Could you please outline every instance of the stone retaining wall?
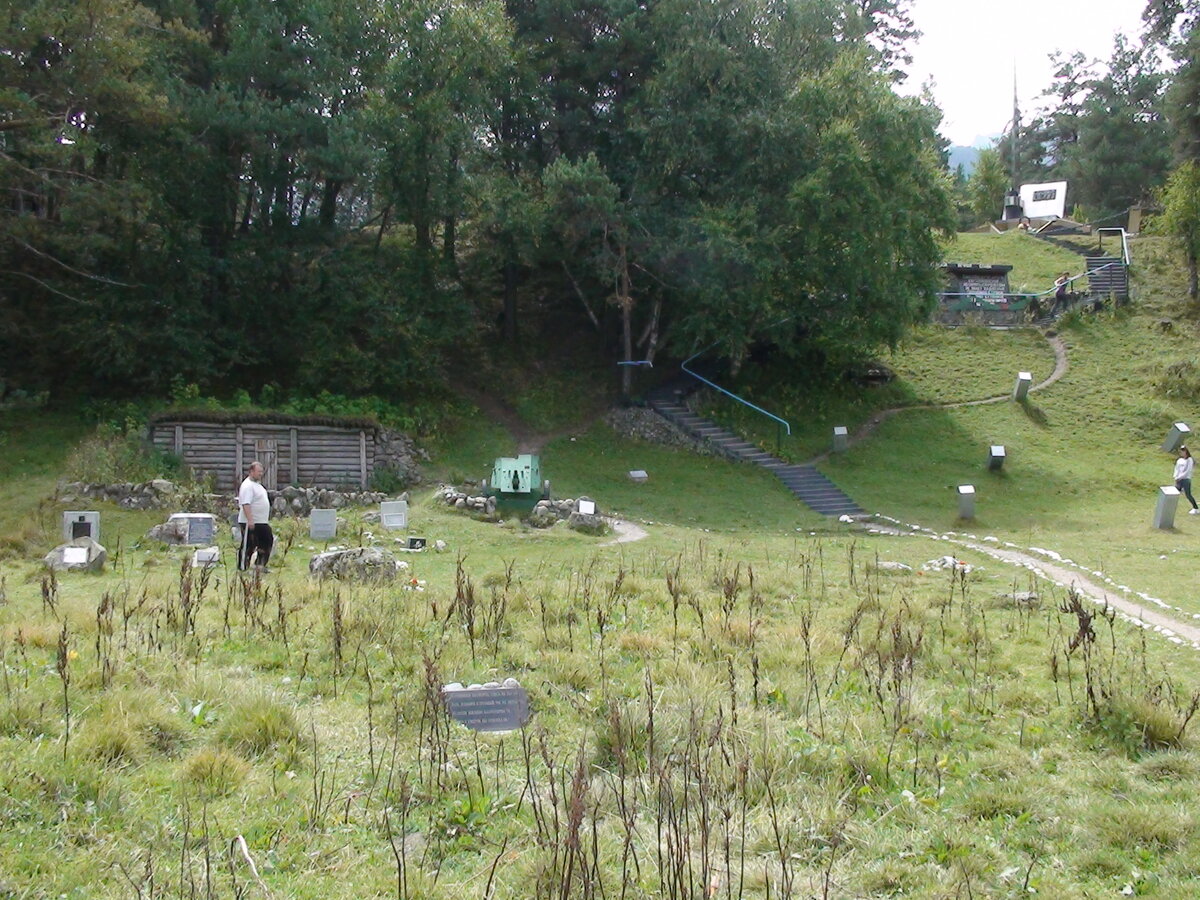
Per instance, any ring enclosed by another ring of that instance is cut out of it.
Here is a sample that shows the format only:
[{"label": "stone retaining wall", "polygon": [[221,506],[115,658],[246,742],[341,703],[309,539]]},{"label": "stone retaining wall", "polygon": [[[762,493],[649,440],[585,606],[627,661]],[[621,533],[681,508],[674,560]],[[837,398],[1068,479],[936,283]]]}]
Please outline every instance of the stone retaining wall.
[{"label": "stone retaining wall", "polygon": [[[69,504],[83,499],[104,500],[127,509],[164,509],[221,513],[233,512],[236,506],[235,497],[227,493],[208,494],[191,492],[164,478],[141,483],[119,483],[110,485],[79,482],[65,483],[60,489],[58,500]],[[273,515],[307,517],[313,508],[335,508],[376,505],[392,498],[388,493],[368,491],[341,491],[313,488],[288,487],[269,493]],[[405,493],[399,499],[408,499]]]}]

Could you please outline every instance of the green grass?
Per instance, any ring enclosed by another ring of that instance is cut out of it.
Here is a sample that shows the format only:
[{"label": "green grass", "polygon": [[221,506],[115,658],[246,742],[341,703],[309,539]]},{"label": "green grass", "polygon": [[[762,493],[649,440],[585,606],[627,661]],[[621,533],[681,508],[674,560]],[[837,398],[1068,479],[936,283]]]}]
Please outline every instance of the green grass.
[{"label": "green grass", "polygon": [[[37,561],[56,541],[58,505],[40,503],[69,447],[42,461],[33,454],[81,437],[78,425],[37,418],[4,451],[7,496],[27,497],[14,526],[23,536],[0,564],[0,871],[5,891],[17,897],[203,896],[493,898],[620,896],[642,897],[724,896],[1001,897],[1197,896],[1199,743],[1182,721],[1200,682],[1198,653],[1118,620],[1091,619],[1097,640],[1071,646],[1085,624],[1062,589],[966,548],[952,551],[977,568],[966,578],[919,568],[952,550],[943,540],[852,533],[803,512],[770,477],[752,468],[620,439],[599,424],[548,444],[542,459],[557,496],[594,495],[603,510],[650,522],[646,540],[617,546],[563,529],[484,523],[434,503],[431,487],[413,492],[411,532],[448,543],[447,553],[402,554],[419,589],[310,582],[305,522],[276,521],[282,547],[266,589],[242,586],[223,533],[225,564],[204,587],[179,581],[188,549],[153,546],[140,538],[164,513],[123,512],[99,503],[114,563],[101,575],[63,574],[52,590]],[[1177,533],[1149,529],[1154,489],[1170,475],[1170,459],[1156,449],[1166,425],[1188,415],[1192,400],[1166,392],[1177,362],[1195,359],[1195,324],[1147,244],[1146,295],[1134,312],[1080,319],[1067,328],[1071,372],[1029,403],[903,412],[825,469],[869,507],[939,529],[955,528],[953,486],[969,479],[981,487],[976,533],[1052,549],[1200,615],[1191,598],[1200,525],[1183,516]],[[851,387],[827,397],[821,415],[867,414],[882,403],[967,399],[974,391],[1007,393],[1016,367],[1049,372],[1050,351],[1029,333],[938,332],[920,331],[889,360],[901,377],[877,393]],[[486,682],[514,675],[529,691],[534,717],[525,734],[477,735],[442,717],[435,695],[445,681]],[[441,473],[484,477],[505,433],[466,419],[433,446]],[[339,541],[393,546],[395,538],[348,509]],[[988,443],[1010,448],[1003,474],[984,471]],[[236,840],[241,835],[266,887],[257,886]],[[1014,602],[1014,589],[1040,592],[1035,605]],[[631,467],[649,471],[646,485],[627,481]]]},{"label": "green grass", "polygon": [[13,541],[19,544],[36,518],[36,511],[41,501],[54,493],[54,485],[72,448],[86,433],[86,427],[76,415],[42,410],[21,410],[17,411],[0,411],[0,552]]},{"label": "green grass", "polygon": [[[945,574],[880,573],[877,558],[914,565],[945,552],[935,540],[771,531],[731,534],[655,524],[647,541],[617,547],[557,529],[544,532],[474,521],[417,496],[413,530],[448,541],[449,553],[405,556],[425,591],[310,583],[305,576],[308,543],[300,536],[267,592],[246,594],[224,570],[200,598],[192,630],[179,628],[178,561],[186,551],[137,546],[132,520],[122,525],[123,560],[103,576],[63,575],[55,615],[45,610],[32,563],[8,562],[9,603],[0,608],[0,639],[6,676],[0,698],[0,732],[0,867],[16,896],[124,897],[136,885],[207,883],[222,897],[251,877],[234,841],[240,833],[273,897],[396,897],[396,864],[386,833],[405,836],[410,897],[482,897],[489,872],[496,898],[546,897],[567,878],[554,851],[568,843],[573,773],[582,760],[580,848],[609,895],[620,893],[622,847],[638,858],[627,874],[637,896],[667,895],[657,839],[680,841],[676,804],[687,803],[690,845],[704,845],[737,896],[780,896],[781,857],[795,888],[817,894],[828,873],[841,895],[1007,895],[1026,878],[1041,895],[1070,898],[1115,893],[1134,879],[1142,892],[1181,897],[1199,887],[1191,860],[1200,847],[1192,801],[1200,772],[1200,753],[1189,734],[1174,748],[1157,752],[1128,737],[1140,714],[1165,723],[1181,715],[1171,703],[1151,708],[1145,674],[1169,672],[1182,703],[1200,676],[1195,653],[1102,621],[1092,673],[1123,706],[1094,721],[1084,707],[1084,662],[1062,648],[1077,624],[1050,598],[1033,610],[1008,601],[1015,574],[990,561],[961,584]],[[452,722],[430,729],[424,685],[510,676],[527,685],[535,712],[526,756],[520,735],[476,736]],[[54,650],[62,621],[68,625],[72,738],[67,737]],[[95,613],[105,592],[117,600],[111,641]],[[630,843],[620,814],[622,793],[632,801]],[[709,883],[698,854],[687,858],[693,880]],[[341,665],[335,663],[334,607],[340,610]],[[362,533],[357,512],[347,511],[349,539]]]},{"label": "green grass", "polygon": [[[944,256],[948,262],[984,264],[1002,264],[1014,266],[1009,275],[1010,288],[1013,292],[1028,293],[1041,293],[1052,289],[1056,278],[1065,270],[1076,276],[1084,271],[1084,264],[1080,255],[1022,232],[1013,231],[1001,234],[961,233],[945,246]],[[1090,239],[1088,246],[1094,245],[1095,239]]]}]

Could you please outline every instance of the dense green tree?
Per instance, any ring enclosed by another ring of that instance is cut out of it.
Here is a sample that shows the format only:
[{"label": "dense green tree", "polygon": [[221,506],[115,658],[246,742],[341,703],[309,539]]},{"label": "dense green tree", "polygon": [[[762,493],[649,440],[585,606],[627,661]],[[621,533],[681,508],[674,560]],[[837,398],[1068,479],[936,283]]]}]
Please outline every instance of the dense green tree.
[{"label": "dense green tree", "polygon": [[1010,176],[1004,167],[1000,153],[996,147],[982,149],[979,153],[966,187],[968,201],[977,223],[993,221],[1000,217],[1004,202],[1004,195],[1009,186]]},{"label": "dense green tree", "polygon": [[1192,302],[1200,300],[1198,288],[1198,268],[1200,264],[1200,160],[1187,160],[1172,172],[1162,193],[1163,213],[1157,217],[1156,227],[1171,237],[1183,252],[1188,271],[1188,295]]}]

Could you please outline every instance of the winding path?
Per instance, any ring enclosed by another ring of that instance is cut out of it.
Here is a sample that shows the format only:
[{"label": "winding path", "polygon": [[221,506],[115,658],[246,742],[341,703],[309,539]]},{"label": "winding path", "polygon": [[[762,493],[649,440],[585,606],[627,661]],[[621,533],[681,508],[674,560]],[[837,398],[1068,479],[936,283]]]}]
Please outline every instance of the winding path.
[{"label": "winding path", "polygon": [[[934,403],[909,405],[891,408],[876,414],[857,429],[848,439],[849,445],[854,445],[867,438],[887,420],[900,413],[912,410],[929,410],[948,409],[993,404],[1012,400],[1010,393],[980,399],[947,403]],[[1058,334],[1046,334],[1046,338],[1054,352],[1055,362],[1053,371],[1046,379],[1030,387],[1030,392],[1042,390],[1056,383],[1067,373],[1069,366],[1066,344]],[[805,465],[812,465],[827,460],[833,451],[827,451],[807,461]]]},{"label": "winding path", "polygon": [[[1129,620],[1148,628],[1177,643],[1188,644],[1194,649],[1200,649],[1200,626],[1184,622],[1171,613],[1184,612],[1162,600],[1144,595],[1138,597],[1126,586],[1112,584],[1110,579],[1100,573],[1094,573],[1045,550],[1036,556],[1009,543],[1001,544],[995,539],[982,540],[973,535],[940,534],[919,526],[904,527],[877,519],[861,522],[868,532],[902,536],[919,536],[947,542],[979,552],[1004,563],[1028,569],[1037,575],[1065,588],[1072,588],[1095,603],[1111,606]],[[1111,587],[1100,584],[1098,577]]]}]

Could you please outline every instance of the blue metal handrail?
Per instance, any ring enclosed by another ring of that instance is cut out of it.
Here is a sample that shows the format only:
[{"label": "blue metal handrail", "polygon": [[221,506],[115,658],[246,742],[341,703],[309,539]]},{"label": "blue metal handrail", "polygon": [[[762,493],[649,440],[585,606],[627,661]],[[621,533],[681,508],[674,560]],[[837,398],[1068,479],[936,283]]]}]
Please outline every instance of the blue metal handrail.
[{"label": "blue metal handrail", "polygon": [[681,364],[681,370],[706,385],[761,414],[775,421],[785,429],[787,435],[791,436],[791,428],[789,423],[780,417],[744,399],[700,375],[688,367],[688,364],[700,356],[717,346],[717,342],[694,354]]}]

